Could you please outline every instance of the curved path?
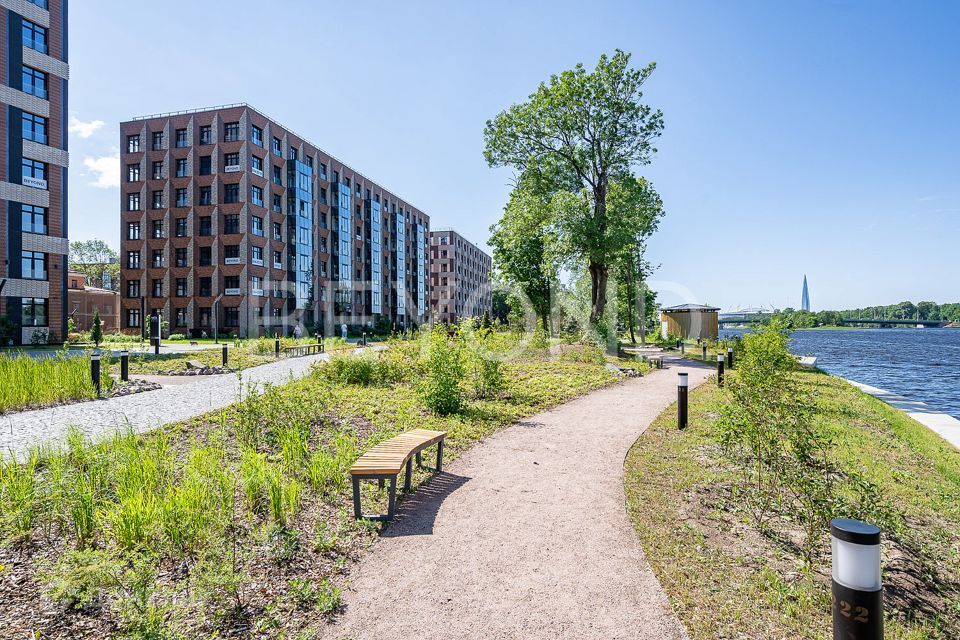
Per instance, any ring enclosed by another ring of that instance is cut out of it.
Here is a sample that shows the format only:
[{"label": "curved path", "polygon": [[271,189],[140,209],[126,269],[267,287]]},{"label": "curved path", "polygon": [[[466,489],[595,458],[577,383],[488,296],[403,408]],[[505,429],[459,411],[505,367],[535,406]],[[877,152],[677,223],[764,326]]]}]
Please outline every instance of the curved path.
[{"label": "curved path", "polygon": [[601,638],[678,639],[687,638],[639,547],[624,507],[623,462],[628,449],[656,416],[676,399],[677,371],[689,372],[691,387],[701,383],[713,370],[667,356],[668,369],[592,393],[508,428],[467,452],[401,504],[399,514],[357,569],[344,595],[345,612],[325,630],[330,638],[511,639]]}]

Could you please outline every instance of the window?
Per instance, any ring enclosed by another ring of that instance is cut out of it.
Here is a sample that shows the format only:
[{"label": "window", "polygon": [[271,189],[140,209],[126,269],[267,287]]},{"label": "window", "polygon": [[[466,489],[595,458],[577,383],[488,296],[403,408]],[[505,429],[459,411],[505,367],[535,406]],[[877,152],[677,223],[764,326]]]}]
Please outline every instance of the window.
[{"label": "window", "polygon": [[160,268],[164,266],[163,254],[163,250],[157,249],[152,251],[152,264],[153,268]]},{"label": "window", "polygon": [[224,307],[224,327],[239,327],[239,307]]},{"label": "window", "polygon": [[212,251],[211,247],[199,247],[199,266],[211,266],[212,262]]},{"label": "window", "polygon": [[228,184],[224,185],[224,204],[239,203],[239,186],[238,182],[233,184]]},{"label": "window", "polygon": [[141,326],[140,317],[140,309],[126,309],[126,326],[129,328],[136,328]]},{"label": "window", "polygon": [[21,208],[22,230],[26,232],[41,234],[47,234],[48,230],[47,223],[47,210],[41,207],[24,204],[20,204]]},{"label": "window", "polygon": [[187,267],[187,248],[175,248],[175,267]]},{"label": "window", "polygon": [[152,297],[157,298],[163,297],[163,279],[152,279]]},{"label": "window", "polygon": [[240,138],[240,122],[233,122],[231,123],[226,123],[224,127],[224,141],[229,142],[238,141]]},{"label": "window", "polygon": [[176,159],[176,177],[185,177],[189,175],[188,163],[188,159]]},{"label": "window", "polygon": [[236,289],[240,288],[240,283],[239,276],[224,276],[224,289]]},{"label": "window", "polygon": [[282,213],[282,199],[280,195],[274,193],[273,198],[273,205],[272,207],[274,212]]},{"label": "window", "polygon": [[251,186],[251,199],[252,203],[258,206],[264,206],[263,197],[263,188],[256,186]]},{"label": "window", "polygon": [[256,236],[263,237],[264,233],[263,222],[263,217],[253,216],[251,224],[251,233]]},{"label": "window", "polygon": [[201,277],[199,280],[199,296],[204,297],[208,297],[212,295],[212,279],[209,277]]},{"label": "window", "polygon": [[136,153],[140,152],[140,137],[139,133],[134,135],[127,135],[127,153]]},{"label": "window", "polygon": [[199,230],[198,235],[203,236],[208,236],[212,235],[212,220],[210,216],[201,216],[199,219]]},{"label": "window", "polygon": [[212,205],[212,188],[209,186],[205,186],[200,188],[200,196],[199,201],[200,205]]},{"label": "window", "polygon": [[140,202],[140,193],[129,193],[128,196],[128,204],[127,211],[138,211],[141,209]]},{"label": "window", "polygon": [[38,280],[47,280],[47,254],[41,252],[27,251],[22,251],[21,268],[21,277],[25,279]]},{"label": "window", "polygon": [[162,150],[164,141],[164,134],[162,131],[152,132],[152,150]]},{"label": "window", "polygon": [[140,269],[140,251],[127,251],[127,269]]},{"label": "window", "polygon": [[263,279],[258,276],[252,276],[251,279],[251,290],[256,291],[262,292],[263,284]]},{"label": "window", "polygon": [[240,159],[239,153],[224,153],[224,170],[226,171],[228,167],[240,167]]},{"label": "window", "polygon": [[127,298],[140,298],[140,280],[127,280]]},{"label": "window", "polygon": [[159,239],[164,237],[163,232],[163,220],[152,220],[152,239]]},{"label": "window", "polygon": [[127,180],[129,182],[136,182],[140,180],[140,164],[139,163],[135,164],[131,164],[127,165],[127,173],[128,171]]},{"label": "window", "polygon": [[154,161],[152,164],[152,178],[155,180],[163,179],[163,161]]},{"label": "window", "polygon": [[297,160],[298,156],[298,152],[296,148],[292,146],[289,149],[288,155],[288,159],[295,160]]},{"label": "window", "polygon": [[175,326],[180,327],[185,327],[187,324],[187,310],[184,308],[175,308]]},{"label": "window", "polygon": [[48,119],[25,112],[22,112],[22,131],[24,139],[33,141],[42,144],[48,144],[47,123]]},{"label": "window", "polygon": [[252,166],[253,171],[258,175],[263,176],[263,159],[256,156],[252,156],[251,160]]},{"label": "window", "polygon": [[274,137],[272,143],[272,151],[274,155],[278,156],[282,156],[281,149],[281,141],[278,137]]},{"label": "window", "polygon": [[251,139],[253,143],[263,148],[263,130],[256,126],[252,126],[251,131]]},{"label": "window", "polygon": [[209,125],[204,125],[199,127],[199,144],[203,145],[207,145],[212,144],[213,140],[212,133],[212,127]]},{"label": "window", "polygon": [[163,190],[156,190],[152,192],[152,209],[162,209],[164,205],[163,202]]},{"label": "window", "polygon": [[185,207],[189,206],[188,199],[188,190],[185,188],[177,188],[175,191],[175,207]]},{"label": "window", "polygon": [[258,246],[252,246],[252,259],[259,262],[259,264],[262,264],[263,258],[263,248]]},{"label": "window", "polygon": [[21,326],[44,327],[48,326],[48,300],[40,298],[21,298]]},{"label": "window", "polygon": [[35,5],[44,9],[48,9],[48,0],[28,0],[26,1],[30,2]]},{"label": "window", "polygon": [[48,53],[47,32],[45,28],[22,18],[22,26],[23,44],[30,48],[45,54]]},{"label": "window", "polygon": [[323,205],[327,203],[327,192],[326,188],[322,187],[320,189],[320,201]]},{"label": "window", "polygon": [[22,90],[27,93],[43,99],[48,99],[47,82],[47,74],[27,66],[22,66]]},{"label": "window", "polygon": [[274,268],[282,268],[282,251],[273,251],[273,258]]},{"label": "window", "polygon": [[224,234],[240,233],[240,218],[239,214],[229,214],[224,216]]},{"label": "window", "polygon": [[187,290],[187,278],[177,278],[175,281],[175,297],[184,297],[188,295]]},{"label": "window", "polygon": [[282,227],[281,223],[273,222],[273,236],[274,240],[282,240]]},{"label": "window", "polygon": [[187,218],[177,218],[175,221],[175,237],[185,237],[187,234]]},{"label": "window", "polygon": [[320,162],[319,167],[319,176],[321,179],[326,180],[327,178],[327,168],[325,164]]},{"label": "window", "polygon": [[188,146],[187,129],[177,129],[175,132],[175,146],[178,148],[184,148]]},{"label": "window", "polygon": [[282,171],[280,166],[274,165],[273,168],[273,181],[275,184],[282,185]]},{"label": "window", "polygon": [[46,181],[46,164],[41,162],[26,158],[22,158],[22,176],[29,178]]},{"label": "window", "polygon": [[224,245],[224,254],[225,258],[239,258],[240,254],[239,245]]},{"label": "window", "polygon": [[207,156],[201,156],[199,164],[199,175],[212,175],[212,156]]}]

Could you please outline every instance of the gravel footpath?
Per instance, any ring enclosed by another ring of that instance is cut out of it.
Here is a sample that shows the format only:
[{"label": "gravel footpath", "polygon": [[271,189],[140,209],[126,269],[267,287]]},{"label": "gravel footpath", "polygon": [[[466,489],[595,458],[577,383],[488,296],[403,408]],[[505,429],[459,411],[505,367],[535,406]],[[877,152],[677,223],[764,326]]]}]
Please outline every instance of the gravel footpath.
[{"label": "gravel footpath", "polygon": [[241,386],[250,383],[282,383],[307,373],[313,363],[327,359],[327,354],[287,359],[243,370],[241,383],[236,374],[225,374],[214,376],[181,376],[177,383],[158,390],[101,400],[84,402],[0,416],[0,452],[5,455],[22,453],[30,447],[45,443],[63,443],[69,426],[76,425],[91,438],[98,439],[128,427],[138,432],[143,432],[168,423],[182,420],[224,407],[236,401]]},{"label": "gravel footpath", "polygon": [[397,517],[356,570],[343,596],[346,611],[324,631],[327,638],[505,639],[612,638],[679,640],[687,637],[643,555],[625,510],[623,463],[628,449],[659,413],[676,399],[677,371],[688,371],[692,388],[713,372],[710,368],[666,356],[667,369],[600,390],[514,425],[465,453],[401,504]]}]

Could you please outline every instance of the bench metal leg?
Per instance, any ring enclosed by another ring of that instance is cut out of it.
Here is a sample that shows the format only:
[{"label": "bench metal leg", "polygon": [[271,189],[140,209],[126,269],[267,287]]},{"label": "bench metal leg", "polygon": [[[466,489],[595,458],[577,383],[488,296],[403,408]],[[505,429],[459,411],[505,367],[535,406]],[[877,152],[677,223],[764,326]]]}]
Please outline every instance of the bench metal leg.
[{"label": "bench metal leg", "polygon": [[383,489],[385,485],[385,481],[382,477],[378,479],[378,488]]},{"label": "bench metal leg", "polygon": [[436,473],[442,472],[442,461],[444,446],[444,441],[440,440],[438,444],[437,458],[436,469]]},{"label": "bench metal leg", "polygon": [[397,480],[396,476],[391,476],[390,481],[388,511],[386,518],[387,520],[391,520],[394,518],[396,509],[396,486]]},{"label": "bench metal leg", "polygon": [[403,492],[410,492],[412,483],[412,468],[413,460],[408,459],[405,466],[405,474]]},{"label": "bench metal leg", "polygon": [[416,460],[416,464],[418,468],[423,468],[421,452],[419,451],[415,454]]},{"label": "bench metal leg", "polygon": [[355,519],[359,520],[362,516],[360,498],[360,479],[357,475],[352,477],[353,487],[353,491],[354,511]]}]

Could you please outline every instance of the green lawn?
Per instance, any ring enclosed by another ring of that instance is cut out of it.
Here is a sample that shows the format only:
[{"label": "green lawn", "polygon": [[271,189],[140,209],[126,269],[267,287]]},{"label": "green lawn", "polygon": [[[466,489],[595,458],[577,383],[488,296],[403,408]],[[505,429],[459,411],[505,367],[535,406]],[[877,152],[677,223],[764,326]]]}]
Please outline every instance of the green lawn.
[{"label": "green lawn", "polygon": [[[647,557],[693,640],[725,638],[830,638],[829,551],[826,530],[814,570],[805,569],[795,541],[797,533],[788,513],[776,513],[770,531],[757,532],[736,491],[737,471],[722,454],[713,433],[724,392],[710,382],[691,392],[690,429],[677,431],[674,406],[665,411],[631,449],[624,466],[628,508]],[[804,387],[815,394],[819,422],[833,438],[831,455],[841,468],[858,470],[876,488],[876,500],[888,504],[891,515],[883,545],[887,611],[886,638],[908,640],[960,638],[960,452],[915,421],[844,382],[815,370],[796,372]]]}]

